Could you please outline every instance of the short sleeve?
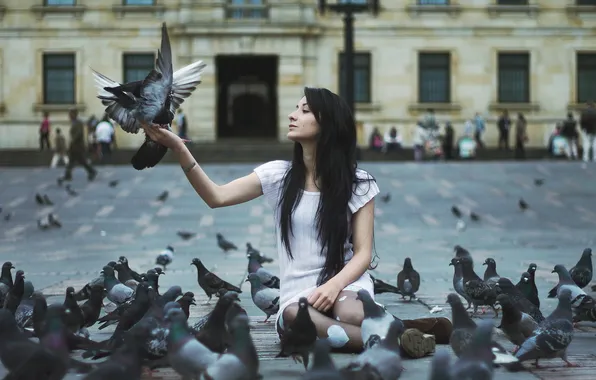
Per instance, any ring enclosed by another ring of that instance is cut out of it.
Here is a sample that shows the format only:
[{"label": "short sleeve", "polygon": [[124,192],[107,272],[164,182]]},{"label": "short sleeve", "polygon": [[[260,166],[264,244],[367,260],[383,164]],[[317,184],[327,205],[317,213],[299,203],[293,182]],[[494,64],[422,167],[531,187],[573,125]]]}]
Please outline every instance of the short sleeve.
[{"label": "short sleeve", "polygon": [[356,173],[356,177],[358,182],[354,184],[354,188],[352,196],[348,204],[348,206],[352,214],[356,213],[361,208],[365,205],[377,195],[378,195],[380,191],[375,179],[370,174],[363,170],[357,168]]},{"label": "short sleeve", "polygon": [[267,201],[271,207],[275,208],[278,202],[280,190],[282,185],[283,178],[290,165],[289,161],[278,160],[274,161],[270,161],[255,168],[254,171],[258,177],[261,183],[262,191]]}]

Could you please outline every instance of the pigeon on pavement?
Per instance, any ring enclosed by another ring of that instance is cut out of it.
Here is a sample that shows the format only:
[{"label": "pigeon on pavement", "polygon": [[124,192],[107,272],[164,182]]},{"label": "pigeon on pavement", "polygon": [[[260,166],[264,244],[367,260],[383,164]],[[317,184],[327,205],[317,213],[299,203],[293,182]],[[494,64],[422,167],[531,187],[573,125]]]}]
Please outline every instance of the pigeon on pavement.
[{"label": "pigeon on pavement", "polygon": [[451,378],[456,379],[483,380],[492,379],[494,369],[492,348],[493,344],[492,339],[493,326],[491,322],[487,321],[482,321],[475,330],[468,345],[459,356],[459,359],[455,362],[451,368]]},{"label": "pigeon on pavement", "polygon": [[263,323],[267,322],[272,315],[276,314],[279,310],[279,306],[280,293],[279,289],[269,288],[265,287],[261,282],[259,278],[255,273],[248,274],[248,276],[246,281],[251,283],[251,296],[255,305],[267,315]]},{"label": "pigeon on pavement", "polygon": [[544,358],[554,358],[559,357],[566,362],[567,366],[577,366],[567,360],[567,349],[574,336],[574,330],[572,322],[572,315],[571,302],[572,292],[567,288],[563,288],[559,291],[558,304],[556,308],[544,321],[540,323],[533,336],[528,339],[524,342],[516,353],[516,358],[521,362],[529,360],[535,360],[535,365],[539,368],[538,360]]},{"label": "pigeon on pavement", "polygon": [[404,261],[403,268],[397,275],[397,287],[401,294],[403,300],[407,295],[410,301],[415,298],[415,293],[419,290],[420,284],[420,276],[418,272],[412,266],[411,260],[408,256]]},{"label": "pigeon on pavement", "polygon": [[500,277],[496,271],[496,263],[494,259],[492,258],[487,258],[483,264],[487,266],[483,278],[486,283],[490,286],[494,286],[499,279]]},{"label": "pigeon on pavement", "polygon": [[302,375],[301,380],[346,380],[344,376],[337,370],[330,355],[330,345],[327,339],[319,339],[314,343],[313,362],[311,369]]},{"label": "pigeon on pavement", "polygon": [[164,271],[166,270],[167,265],[171,264],[173,260],[174,252],[174,248],[171,246],[167,246],[165,250],[164,250],[157,256],[156,261],[156,265],[160,265],[162,266]]},{"label": "pigeon on pavement", "polygon": [[306,370],[308,367],[309,359],[309,355],[317,338],[317,332],[316,327],[311,319],[309,312],[309,306],[307,298],[301,297],[298,302],[298,310],[296,316],[291,325],[286,328],[281,339],[281,352],[275,357],[284,357],[293,356],[296,361],[295,355],[299,355]]},{"label": "pigeon on pavement", "polygon": [[503,293],[509,295],[511,301],[519,310],[528,314],[538,323],[542,322],[545,319],[539,308],[534,305],[527,299],[524,296],[513,284],[510,280],[502,276],[498,281],[495,289],[498,294]]},{"label": "pigeon on pavement", "polygon": [[231,250],[235,250],[239,249],[236,246],[236,245],[225,239],[221,233],[217,233],[216,235],[217,239],[217,243],[219,247],[220,248],[226,253]]},{"label": "pigeon on pavement", "polygon": [[458,258],[452,258],[449,265],[454,266],[453,287],[456,292],[467,301],[468,304],[466,310],[468,310],[471,306],[471,297],[465,292],[463,284],[463,274],[461,262]]},{"label": "pigeon on pavement", "polygon": [[121,304],[127,301],[133,297],[134,291],[130,288],[123,284],[119,282],[115,276],[114,269],[110,266],[104,266],[102,271],[104,276],[104,286],[107,292],[107,298],[112,302],[117,305]]},{"label": "pigeon on pavement", "polygon": [[464,290],[468,296],[472,299],[472,303],[474,307],[474,313],[476,313],[478,306],[490,306],[493,310],[495,314],[495,318],[498,317],[498,311],[494,308],[494,304],[496,301],[496,293],[493,287],[486,283],[474,272],[472,260],[468,257],[464,256],[459,259],[462,265],[463,280]]},{"label": "pigeon on pavement", "polygon": [[[581,290],[588,285],[591,281],[593,276],[593,267],[591,258],[592,254],[592,250],[589,248],[585,248],[580,259],[574,267],[569,270],[570,277]],[[557,295],[557,286],[549,291],[548,298],[555,298]]]},{"label": "pigeon on pavement", "polygon": [[381,306],[375,303],[371,295],[366,290],[362,289],[357,292],[357,299],[363,303],[364,318],[361,327],[362,341],[366,346],[368,341],[373,335],[377,335],[380,339],[384,339],[392,323],[396,320],[403,325],[403,322],[387,311]]},{"label": "pigeon on pavement", "polygon": [[374,294],[392,293],[397,294],[401,294],[398,288],[381,280],[376,278],[371,275],[370,274],[371,279],[373,282],[374,290]]},{"label": "pigeon on pavement", "polygon": [[524,272],[521,276],[519,282],[515,285],[518,290],[534,305],[539,308],[540,307],[540,303],[537,292],[536,284],[532,282],[532,275],[528,272]]},{"label": "pigeon on pavement", "polygon": [[247,254],[248,258],[248,265],[247,269],[248,273],[255,273],[259,278],[262,284],[267,287],[279,289],[280,285],[280,279],[272,273],[263,267],[259,261],[258,257],[258,253],[250,252],[252,253]]},{"label": "pigeon on pavement", "polygon": [[404,330],[404,324],[399,320],[395,320],[391,323],[385,338],[371,348],[367,349],[350,362],[341,372],[347,375],[350,379],[352,375],[357,378],[370,378],[386,380],[395,379],[399,378],[403,370],[401,362],[399,338]]},{"label": "pigeon on pavement", "polygon": [[511,343],[517,346],[521,346],[525,340],[532,336],[534,332],[538,327],[538,323],[529,315],[520,311],[507,294],[501,294],[497,296],[497,302],[501,305],[502,311],[502,318],[500,328]]},{"label": "pigeon on pavement", "polygon": [[242,293],[241,289],[221,279],[216,275],[211,272],[205,267],[200,259],[194,258],[191,263],[191,265],[195,265],[197,269],[198,283],[208,297],[208,303],[214,294],[217,294],[220,289],[224,289],[238,293]]}]

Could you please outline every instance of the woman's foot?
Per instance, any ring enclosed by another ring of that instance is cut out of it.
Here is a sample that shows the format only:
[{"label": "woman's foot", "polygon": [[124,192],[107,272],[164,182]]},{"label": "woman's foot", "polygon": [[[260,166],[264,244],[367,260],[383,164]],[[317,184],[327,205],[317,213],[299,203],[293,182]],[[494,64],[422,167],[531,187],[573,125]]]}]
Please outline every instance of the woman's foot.
[{"label": "woman's foot", "polygon": [[435,336],[429,334],[425,334],[418,330],[413,328],[404,331],[400,339],[400,345],[403,351],[408,357],[415,358],[420,358],[428,355],[434,352],[436,344],[435,341]]}]

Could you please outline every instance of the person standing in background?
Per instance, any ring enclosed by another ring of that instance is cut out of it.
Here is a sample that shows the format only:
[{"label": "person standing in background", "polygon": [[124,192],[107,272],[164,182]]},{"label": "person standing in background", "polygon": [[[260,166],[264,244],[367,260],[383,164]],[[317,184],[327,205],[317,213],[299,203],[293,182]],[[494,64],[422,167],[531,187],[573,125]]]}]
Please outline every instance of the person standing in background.
[{"label": "person standing in background", "polygon": [[509,145],[509,132],[511,125],[511,120],[507,110],[503,110],[502,114],[499,118],[497,122],[498,132],[499,130],[498,147],[499,149],[503,149],[510,150]]},{"label": "person standing in background", "polygon": [[40,150],[43,151],[45,145],[49,151],[51,149],[50,142],[50,126],[51,124],[49,118],[49,112],[43,112],[43,119],[40,125],[39,132],[39,140]]},{"label": "person standing in background", "polygon": [[593,100],[587,103],[587,107],[581,114],[580,125],[582,132],[583,161],[588,163],[590,156],[590,151],[592,151],[592,161],[596,161],[596,111]]},{"label": "person standing in background", "polygon": [[106,113],[98,124],[95,128],[95,135],[100,151],[100,161],[105,164],[109,159],[111,155],[111,146],[113,142],[114,130],[112,123],[110,121],[109,117]]},{"label": "person standing in background", "polygon": [[474,121],[475,129],[474,134],[474,138],[478,147],[480,148],[484,148],[484,144],[482,140],[482,135],[484,134],[485,128],[485,122],[481,115],[477,112],[475,115]]},{"label": "person standing in background", "polygon": [[527,133],[527,121],[522,113],[518,113],[518,117],[516,121],[515,138],[516,143],[515,148],[515,157],[518,159],[526,159],[525,152],[525,144],[528,140]]},{"label": "person standing in background", "polygon": [[179,108],[177,113],[176,122],[176,123],[178,127],[178,135],[181,139],[185,140],[189,139],[187,137],[187,126],[188,128],[186,116],[181,108]]},{"label": "person standing in background", "polygon": [[66,168],[64,176],[58,179],[58,183],[61,187],[63,181],[72,181],[72,170],[76,164],[80,165],[88,172],[88,181],[93,181],[97,175],[97,171],[88,163],[86,155],[85,138],[84,131],[85,127],[82,121],[78,117],[78,111],[72,108],[69,112],[69,117],[71,122],[70,133],[70,144],[68,152],[69,163]]},{"label": "person standing in background", "polygon": [[63,160],[64,165],[68,165],[69,161],[68,156],[66,150],[66,141],[64,136],[61,132],[61,128],[57,128],[56,133],[54,145],[54,154],[51,161],[50,167],[55,168],[60,160]]},{"label": "person standing in background", "polygon": [[566,146],[565,153],[568,159],[578,159],[578,150],[577,143],[579,135],[577,128],[577,123],[573,116],[573,115],[570,111],[567,115],[567,119],[563,122],[560,134],[565,138],[566,142]]}]

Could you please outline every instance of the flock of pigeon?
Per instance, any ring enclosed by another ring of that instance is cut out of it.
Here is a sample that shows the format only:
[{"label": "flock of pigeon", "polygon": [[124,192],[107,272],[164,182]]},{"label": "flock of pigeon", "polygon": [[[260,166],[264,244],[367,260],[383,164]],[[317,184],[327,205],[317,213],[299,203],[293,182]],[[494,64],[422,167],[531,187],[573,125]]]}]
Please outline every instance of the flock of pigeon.
[{"label": "flock of pigeon", "polygon": [[[211,312],[203,316],[192,326],[188,326],[191,305],[196,305],[195,294],[174,285],[162,294],[158,279],[166,272],[159,266],[141,274],[130,268],[127,258],[123,256],[106,264],[98,276],[77,291],[72,287],[67,287],[63,303],[48,305],[46,299],[25,276],[21,269],[12,277],[12,262],[3,263],[0,279],[0,360],[9,372],[9,379],[61,379],[68,371],[84,374],[86,379],[140,379],[144,371],[169,366],[185,379],[248,380],[259,378],[259,358],[250,333],[250,321],[239,300],[240,287],[225,281],[207,269],[197,257],[189,263],[197,268],[197,283],[210,301],[215,295],[218,299]],[[553,271],[559,275],[559,282],[548,294],[549,298],[558,298],[558,306],[548,317],[542,315],[535,280],[536,265],[532,263],[516,285],[496,272],[496,261],[489,257],[483,264],[487,266],[482,278],[475,273],[473,257],[462,246],[456,246],[449,265],[454,266],[453,287],[457,293],[449,294],[446,301],[451,307],[453,327],[449,345],[458,359],[451,365],[449,352],[438,351],[433,359],[431,379],[491,379],[496,365],[511,371],[523,370],[522,362],[559,357],[570,367],[566,351],[574,336],[574,324],[581,321],[596,321],[596,302],[583,290],[592,279],[592,249],[585,249],[578,263],[568,271],[563,265],[556,265]],[[404,329],[403,322],[374,301],[368,291],[362,290],[357,293],[364,306],[364,319],[361,330],[365,349],[342,368],[337,368],[330,356],[330,347],[325,339],[317,339],[317,331],[310,317],[306,298],[300,299],[297,316],[282,338],[278,357],[292,357],[305,365],[304,379],[398,379],[402,372],[399,338]],[[251,300],[265,315],[265,322],[279,311],[279,279],[261,264],[273,262],[247,242],[247,282],[251,283]],[[375,294],[391,292],[413,300],[420,286],[420,275],[414,268],[410,258],[406,258],[402,269],[397,276],[397,287],[373,278]],[[493,325],[489,320],[476,324],[472,318],[480,307],[489,307],[501,321],[498,327],[516,348],[510,353],[494,340]],[[91,341],[87,328],[97,325],[99,330],[114,326],[113,334],[104,341]],[[238,248],[218,233],[216,241],[224,253]],[[184,239],[192,239],[193,233],[181,231],[177,234]],[[163,260],[160,253],[156,260],[158,264]]]}]

